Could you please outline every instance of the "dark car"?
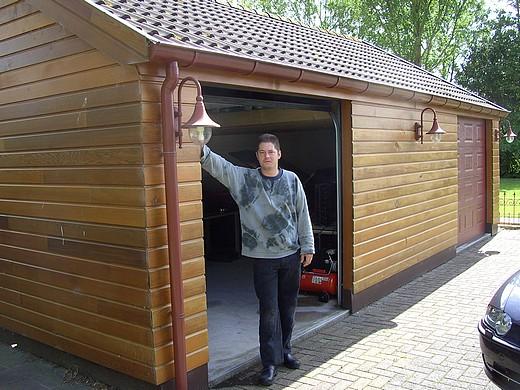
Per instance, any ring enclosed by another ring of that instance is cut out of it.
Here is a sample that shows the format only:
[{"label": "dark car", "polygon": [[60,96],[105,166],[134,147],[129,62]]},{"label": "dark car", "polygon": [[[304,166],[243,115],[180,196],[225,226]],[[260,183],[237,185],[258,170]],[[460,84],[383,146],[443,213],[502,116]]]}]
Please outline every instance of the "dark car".
[{"label": "dark car", "polygon": [[487,375],[496,385],[503,389],[520,389],[520,270],[508,279],[497,291],[489,303],[486,314],[479,323],[478,328],[480,335],[480,343],[484,364],[484,368]]}]

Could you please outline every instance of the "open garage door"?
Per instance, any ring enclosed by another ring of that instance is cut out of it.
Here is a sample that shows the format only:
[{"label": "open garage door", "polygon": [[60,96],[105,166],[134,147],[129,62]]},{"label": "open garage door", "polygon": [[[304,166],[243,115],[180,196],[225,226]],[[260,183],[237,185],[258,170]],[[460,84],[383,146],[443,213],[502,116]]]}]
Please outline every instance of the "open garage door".
[{"label": "open garage door", "polygon": [[[214,134],[208,145],[211,149],[236,165],[258,168],[255,152],[257,139],[260,134],[268,132],[279,136],[282,151],[281,168],[295,172],[302,182],[307,196],[315,237],[316,249],[314,265],[341,276],[341,250],[338,238],[340,234],[339,182],[338,161],[338,133],[332,117],[336,109],[335,102],[310,99],[296,96],[276,95],[240,90],[235,90],[204,86],[205,103],[210,116],[222,126]],[[241,257],[240,226],[238,208],[225,187],[203,171],[203,210],[208,312],[209,350],[209,375],[210,383],[220,382],[258,358],[258,305],[253,286],[252,260]],[[340,307],[336,296],[331,296],[329,302],[319,301],[319,294],[302,293],[299,297],[293,339],[345,313]]]},{"label": "open garage door", "polygon": [[458,244],[460,245],[477,238],[485,233],[486,192],[485,151],[485,122],[479,119],[458,117],[458,193],[459,197],[458,202]]}]

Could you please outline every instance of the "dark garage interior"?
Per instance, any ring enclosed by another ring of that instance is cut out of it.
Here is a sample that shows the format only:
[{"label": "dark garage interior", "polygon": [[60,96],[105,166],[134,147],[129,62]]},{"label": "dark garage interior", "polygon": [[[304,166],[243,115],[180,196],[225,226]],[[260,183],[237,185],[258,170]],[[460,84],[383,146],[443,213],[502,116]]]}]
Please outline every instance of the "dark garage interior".
[{"label": "dark garage interior", "polygon": [[[308,271],[318,268],[323,272],[340,274],[341,264],[341,252],[338,243],[338,150],[338,137],[333,118],[335,108],[333,102],[322,101],[286,95],[276,95],[240,90],[232,90],[215,87],[204,87],[205,102],[210,116],[222,126],[214,131],[208,147],[234,164],[254,168],[258,166],[255,154],[257,137],[261,134],[267,132],[277,135],[280,141],[282,153],[279,167],[295,172],[302,182],[306,193],[315,237],[316,255]],[[206,267],[209,342],[209,378],[212,383],[219,382],[258,358],[258,324],[257,303],[252,280],[252,261],[240,256],[240,223],[237,206],[224,186],[203,171],[204,244]],[[307,332],[344,313],[340,308],[336,296],[331,295],[324,298],[317,292],[301,292],[298,301],[294,338],[302,337]]]}]

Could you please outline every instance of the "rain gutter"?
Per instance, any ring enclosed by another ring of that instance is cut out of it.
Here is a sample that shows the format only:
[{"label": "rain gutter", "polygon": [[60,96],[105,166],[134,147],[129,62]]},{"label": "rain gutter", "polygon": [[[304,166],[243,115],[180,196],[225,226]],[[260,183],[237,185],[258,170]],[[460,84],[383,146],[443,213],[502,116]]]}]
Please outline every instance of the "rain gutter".
[{"label": "rain gutter", "polygon": [[234,56],[186,47],[182,47],[156,43],[149,46],[149,61],[160,63],[167,63],[174,59],[178,62],[180,67],[185,68],[197,67],[237,73],[243,76],[251,76],[268,77],[283,81],[294,83],[304,83],[332,89],[342,89],[353,93],[382,97],[393,97],[407,101],[415,101],[425,105],[430,104],[438,106],[444,106],[454,109],[461,109],[483,114],[505,117],[509,112],[501,107],[490,104],[491,108],[455,99],[438,96],[424,92],[416,91],[385,84],[366,81],[292,67],[266,61],[261,61],[243,56]]}]

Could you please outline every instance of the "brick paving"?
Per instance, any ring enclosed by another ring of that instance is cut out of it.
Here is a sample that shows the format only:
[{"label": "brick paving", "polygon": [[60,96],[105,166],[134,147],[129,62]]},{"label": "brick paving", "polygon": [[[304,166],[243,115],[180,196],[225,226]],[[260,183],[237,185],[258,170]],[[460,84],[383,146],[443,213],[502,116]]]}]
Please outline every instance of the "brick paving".
[{"label": "brick paving", "polygon": [[[294,345],[294,353],[303,361],[299,370],[280,369],[275,382],[269,389],[335,389],[391,390],[414,389],[479,389],[494,390],[499,389],[490,383],[483,371],[478,338],[477,323],[483,314],[494,291],[507,277],[520,267],[520,230],[502,230],[494,238],[484,240],[458,254],[454,259],[426,274],[359,312],[341,319]],[[70,369],[66,369],[47,362],[10,345],[0,344],[0,390],[7,389],[108,389],[112,388]],[[256,389],[258,367],[254,367],[215,387],[222,389]]]},{"label": "brick paving", "polygon": [[[292,371],[281,367],[272,389],[356,389],[371,390],[382,389],[391,390],[414,389],[499,389],[490,383],[483,370],[478,337],[477,324],[483,314],[494,291],[506,278],[520,267],[520,230],[502,230],[494,238],[484,240],[461,252],[452,260],[406,285],[366,308],[333,324],[295,345],[293,351],[302,363],[301,369]],[[258,365],[215,387],[223,389],[247,389],[256,388]]]}]

